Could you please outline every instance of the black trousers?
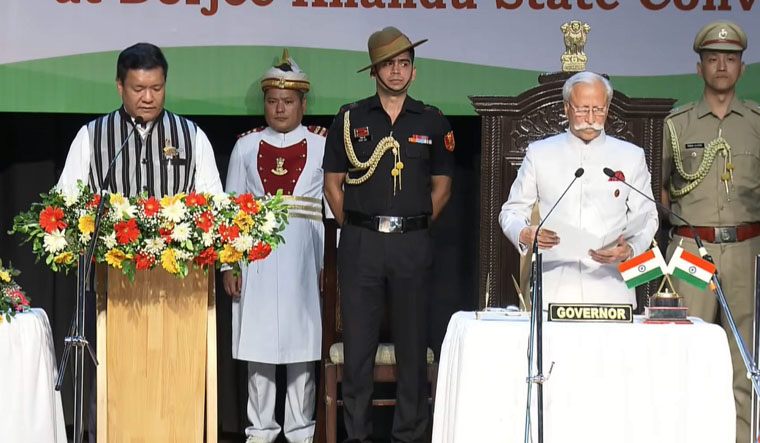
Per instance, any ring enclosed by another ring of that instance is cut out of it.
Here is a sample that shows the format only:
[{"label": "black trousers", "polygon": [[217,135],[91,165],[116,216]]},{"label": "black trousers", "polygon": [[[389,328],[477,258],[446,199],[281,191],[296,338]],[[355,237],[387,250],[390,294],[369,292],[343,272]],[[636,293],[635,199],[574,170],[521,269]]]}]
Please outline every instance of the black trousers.
[{"label": "black trousers", "polygon": [[395,347],[397,370],[396,406],[392,431],[393,442],[422,442],[428,419],[426,368],[426,351],[427,321],[426,304],[431,285],[432,269],[432,244],[429,230],[424,229],[401,234],[388,234],[346,224],[341,232],[338,254],[338,267],[345,360],[342,390],[346,431],[349,439],[369,440],[372,432],[371,400],[373,388],[373,370],[380,329],[385,309],[389,309],[391,334]]}]

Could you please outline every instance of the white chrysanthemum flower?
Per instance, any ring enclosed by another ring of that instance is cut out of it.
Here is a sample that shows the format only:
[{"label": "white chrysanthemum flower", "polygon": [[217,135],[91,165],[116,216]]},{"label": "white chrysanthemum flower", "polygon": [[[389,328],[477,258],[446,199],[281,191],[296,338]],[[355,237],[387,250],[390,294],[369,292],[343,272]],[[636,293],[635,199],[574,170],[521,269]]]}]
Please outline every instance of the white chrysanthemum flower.
[{"label": "white chrysanthemum flower", "polygon": [[231,244],[234,249],[241,252],[245,252],[249,250],[253,245],[253,238],[249,235],[241,235],[233,240]]},{"label": "white chrysanthemum flower", "polygon": [[45,233],[43,240],[44,248],[48,253],[54,254],[59,252],[64,249],[67,245],[65,234],[65,229],[62,231],[57,229],[51,233]]},{"label": "white chrysanthemum flower", "polygon": [[117,245],[116,235],[115,232],[111,232],[111,233],[104,237],[101,237],[101,239],[104,243],[107,249],[112,249],[116,247]]},{"label": "white chrysanthemum flower", "polygon": [[193,258],[193,253],[183,250],[179,249],[175,249],[175,256],[178,261],[186,261],[192,258]]},{"label": "white chrysanthemum flower", "polygon": [[218,193],[213,196],[213,203],[216,208],[219,209],[226,207],[231,203],[230,199],[228,194],[224,193]]},{"label": "white chrysanthemum flower", "polygon": [[85,245],[89,244],[92,234],[88,232],[86,233],[80,233],[79,239],[82,244]]},{"label": "white chrysanthemum flower", "polygon": [[63,192],[64,205],[68,208],[72,206],[77,203],[79,195],[79,193],[73,193],[65,192],[64,194]]},{"label": "white chrysanthemum flower", "polygon": [[137,212],[137,207],[130,204],[128,200],[123,199],[112,205],[112,211],[117,214],[118,218],[127,219],[134,218]]},{"label": "white chrysanthemum flower", "polygon": [[162,215],[171,222],[178,223],[182,220],[185,215],[186,207],[184,203],[178,200],[165,207],[161,211]]},{"label": "white chrysanthemum flower", "polygon": [[265,219],[260,228],[265,234],[271,234],[274,229],[277,225],[275,218],[275,214],[272,212],[267,212],[264,219]]},{"label": "white chrysanthemum flower", "polygon": [[165,242],[163,238],[159,237],[160,238],[150,238],[145,240],[145,251],[149,254],[156,256],[160,254],[164,250],[165,246]]},{"label": "white chrysanthemum flower", "polygon": [[175,225],[172,231],[171,236],[172,239],[178,242],[185,242],[189,238],[191,231],[189,224],[185,222]]},{"label": "white chrysanthemum flower", "polygon": [[203,245],[206,247],[209,247],[213,245],[214,240],[214,236],[213,232],[204,232],[201,237]]}]

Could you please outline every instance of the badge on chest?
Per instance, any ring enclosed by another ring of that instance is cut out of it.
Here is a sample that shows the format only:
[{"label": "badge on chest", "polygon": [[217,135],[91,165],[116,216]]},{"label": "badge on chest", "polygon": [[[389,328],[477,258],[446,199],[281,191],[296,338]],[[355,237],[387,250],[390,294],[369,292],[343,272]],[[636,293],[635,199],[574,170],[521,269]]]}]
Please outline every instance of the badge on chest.
[{"label": "badge on chest", "polygon": [[353,128],[353,135],[354,139],[358,142],[364,142],[373,140],[371,135],[369,127],[361,127],[359,128]]}]

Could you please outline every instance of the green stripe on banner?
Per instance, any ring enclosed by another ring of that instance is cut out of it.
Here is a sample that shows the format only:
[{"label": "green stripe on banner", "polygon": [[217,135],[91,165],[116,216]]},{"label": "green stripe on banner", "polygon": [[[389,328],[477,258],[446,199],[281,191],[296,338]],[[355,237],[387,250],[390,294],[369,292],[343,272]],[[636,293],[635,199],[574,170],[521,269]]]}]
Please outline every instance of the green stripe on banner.
[{"label": "green stripe on banner", "polygon": [[663,275],[663,273],[660,267],[655,268],[625,282],[627,286],[630,290],[631,289],[653,280]]},{"label": "green stripe on banner", "polygon": [[[170,64],[166,107],[181,114],[242,115],[263,115],[263,99],[259,86],[260,76],[280,58],[282,51],[280,47],[225,46],[221,47],[198,47],[166,48],[165,53]],[[101,53],[85,54],[0,65],[0,112],[38,112],[105,113],[119,107],[120,101],[114,82],[117,51]],[[427,59],[417,57],[417,79],[410,89],[411,95],[436,106],[449,115],[475,115],[468,96],[473,95],[513,96],[537,85],[538,72]],[[365,66],[369,59],[364,52],[325,49],[289,48],[294,59],[310,76],[312,90],[308,96],[308,115],[334,115],[343,104],[374,94],[374,82],[366,71],[357,75],[356,70]],[[672,97],[682,102],[700,99],[703,83],[695,74],[685,75],[643,77],[614,76],[611,81],[617,89],[631,97]],[[738,89],[739,97],[760,101],[760,63],[748,65]]]},{"label": "green stripe on banner", "polygon": [[676,267],[672,274],[675,277],[679,278],[701,290],[707,289],[707,283],[691,274],[681,269]]}]

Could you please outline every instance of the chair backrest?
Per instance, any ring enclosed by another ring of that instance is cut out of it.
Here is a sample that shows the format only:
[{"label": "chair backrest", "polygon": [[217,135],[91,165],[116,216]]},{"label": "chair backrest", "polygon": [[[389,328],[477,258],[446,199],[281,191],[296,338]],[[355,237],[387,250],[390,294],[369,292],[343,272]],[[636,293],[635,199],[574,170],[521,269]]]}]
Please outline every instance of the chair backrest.
[{"label": "chair backrest", "polygon": [[[342,341],[341,297],[338,282],[337,255],[337,248],[339,232],[339,227],[335,219],[324,219],[325,229],[324,266],[322,292],[322,315],[323,319],[322,344],[323,356],[329,356],[330,345]],[[380,341],[390,341],[390,323],[387,309],[380,326]]]},{"label": "chair backrest", "polygon": [[335,219],[325,219],[325,235],[324,260],[322,294],[322,316],[323,320],[322,343],[322,353],[324,359],[329,355],[330,346],[334,343],[342,341],[342,323],[340,313],[340,300],[337,275],[337,247],[338,231],[339,227]]},{"label": "chair backrest", "polygon": [[[510,277],[519,278],[520,257],[499,228],[498,217],[502,205],[506,200],[529,143],[566,131],[567,119],[563,107],[562,88],[570,73],[539,75],[539,85],[514,97],[470,96],[471,101],[482,122],[481,171],[481,218],[479,281],[479,307],[517,304],[517,294]],[[658,202],[661,197],[661,159],[663,122],[676,100],[670,99],[630,98],[615,90],[605,128],[607,134],[633,143],[643,148],[652,178],[653,193]],[[650,294],[657,290],[651,283],[637,289],[638,307],[646,306]],[[489,300],[485,300],[485,293],[489,293]]]}]

